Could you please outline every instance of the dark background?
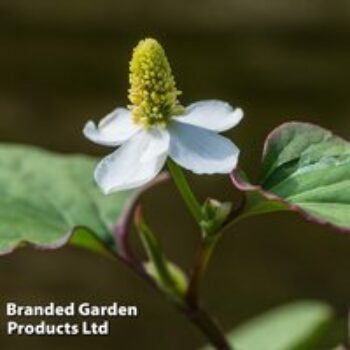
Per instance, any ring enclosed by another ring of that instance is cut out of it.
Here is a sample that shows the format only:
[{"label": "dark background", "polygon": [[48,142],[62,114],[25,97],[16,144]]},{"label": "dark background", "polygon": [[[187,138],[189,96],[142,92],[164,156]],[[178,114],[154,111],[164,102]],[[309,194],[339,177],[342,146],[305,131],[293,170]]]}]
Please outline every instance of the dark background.
[{"label": "dark background", "polygon": [[[126,105],[128,65],[131,50],[138,40],[146,36],[154,36],[162,42],[171,61],[184,104],[207,98],[221,98],[245,109],[245,120],[230,135],[242,150],[241,165],[254,179],[257,175],[263,140],[271,129],[287,120],[302,120],[320,124],[349,139],[350,37],[350,2],[346,0],[244,0],[164,1],[73,0],[50,1],[0,0],[0,141],[33,144],[57,151],[89,153],[102,156],[111,150],[92,145],[81,134],[82,125],[90,118],[98,120],[117,105]],[[77,249],[67,248],[48,253],[24,249],[0,260],[1,350],[25,348],[32,349],[194,349],[203,343],[203,338],[187,321],[122,265]],[[218,247],[204,284],[206,305],[222,320],[225,330],[272,306],[299,298],[314,298],[328,301],[344,314],[350,298],[350,237],[304,221],[296,214],[275,214],[243,221],[226,234]],[[12,300],[22,303],[66,302],[87,300],[96,303],[107,303],[115,300],[138,305],[142,314],[138,320],[114,320],[110,337],[82,338],[19,338],[4,336],[4,302]],[[189,265],[198,240],[196,228],[172,184],[166,184],[155,190],[144,202],[148,219],[161,239],[169,256],[185,268]],[[196,191],[202,199],[209,196],[238,201],[239,196],[225,176],[190,177]]]}]

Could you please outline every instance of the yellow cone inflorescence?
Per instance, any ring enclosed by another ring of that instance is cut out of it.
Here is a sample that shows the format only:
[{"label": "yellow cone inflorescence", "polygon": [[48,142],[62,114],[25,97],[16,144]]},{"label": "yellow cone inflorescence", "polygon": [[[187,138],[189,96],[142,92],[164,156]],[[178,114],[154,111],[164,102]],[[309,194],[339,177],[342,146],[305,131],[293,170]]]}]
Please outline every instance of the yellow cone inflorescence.
[{"label": "yellow cone inflorescence", "polygon": [[163,48],[155,39],[148,38],[139,42],[139,44],[135,47],[130,64],[130,73],[129,80],[130,84],[129,97],[134,122],[143,124],[147,128],[156,125],[165,126],[171,117],[180,113],[183,109],[178,101],[178,96],[181,92],[176,89],[175,81],[167,58]]}]

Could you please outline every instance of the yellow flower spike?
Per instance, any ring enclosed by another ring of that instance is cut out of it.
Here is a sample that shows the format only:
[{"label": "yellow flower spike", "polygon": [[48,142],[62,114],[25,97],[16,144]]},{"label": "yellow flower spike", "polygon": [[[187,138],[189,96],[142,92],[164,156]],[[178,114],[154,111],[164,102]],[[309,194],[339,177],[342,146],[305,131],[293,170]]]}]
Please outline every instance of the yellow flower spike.
[{"label": "yellow flower spike", "polygon": [[130,84],[129,95],[129,99],[132,105],[130,106],[134,122],[143,124],[146,128],[155,125],[162,126],[166,126],[170,118],[180,113],[183,109],[178,101],[178,95],[182,94],[177,89],[170,65],[163,48],[155,39],[148,38],[143,40],[135,47],[130,64],[130,73],[129,80]]}]

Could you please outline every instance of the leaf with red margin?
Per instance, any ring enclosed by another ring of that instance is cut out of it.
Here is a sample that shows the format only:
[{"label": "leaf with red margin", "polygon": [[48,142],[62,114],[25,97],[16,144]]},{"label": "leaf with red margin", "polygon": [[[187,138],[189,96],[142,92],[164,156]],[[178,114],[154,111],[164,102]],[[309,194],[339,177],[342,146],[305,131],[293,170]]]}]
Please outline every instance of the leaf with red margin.
[{"label": "leaf with red margin", "polygon": [[40,249],[56,249],[68,243],[91,250],[112,254],[119,252],[120,248],[116,242],[116,223],[124,220],[129,214],[129,209],[139,197],[143,190],[121,192],[108,196],[101,193],[93,178],[93,173],[97,160],[91,157],[79,155],[62,155],[32,147],[27,146],[0,144],[0,255],[10,253],[18,247],[25,245],[30,245]]},{"label": "leaf with red margin", "polygon": [[306,218],[314,222],[322,224],[328,224],[345,231],[350,231],[350,143],[327,130],[318,126],[306,123],[296,122],[290,122],[282,125],[274,130],[267,138],[263,152],[262,173],[257,185],[252,185],[241,171],[236,170],[230,175],[235,186],[239,189],[247,192],[247,203],[243,216],[281,210],[291,210],[299,212]]}]

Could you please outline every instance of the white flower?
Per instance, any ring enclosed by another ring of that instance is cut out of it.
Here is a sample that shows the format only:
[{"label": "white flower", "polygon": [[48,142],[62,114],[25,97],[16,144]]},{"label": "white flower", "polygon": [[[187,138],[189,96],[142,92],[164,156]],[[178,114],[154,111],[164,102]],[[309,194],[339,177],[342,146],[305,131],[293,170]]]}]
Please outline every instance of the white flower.
[{"label": "white flower", "polygon": [[131,104],[128,108],[118,108],[101,120],[97,127],[91,120],[86,124],[84,130],[85,136],[96,143],[111,146],[121,146],[117,150],[102,160],[98,165],[95,172],[95,179],[103,191],[107,194],[112,192],[130,189],[141,186],[153,179],[161,170],[165,163],[168,156],[180,166],[197,174],[229,173],[236,167],[239,151],[237,147],[228,139],[216,134],[225,131],[237,125],[243,116],[242,109],[234,109],[227,103],[215,100],[201,101],[184,108],[177,99],[181,92],[177,90],[174,77],[169,62],[161,45],[154,39],[149,38],[139,42],[135,48],[130,63],[130,87],[128,96]]},{"label": "white flower", "polygon": [[197,174],[230,173],[237,165],[239,150],[229,139],[222,136],[217,133],[231,129],[239,123],[243,116],[243,111],[239,108],[234,109],[227,103],[216,100],[208,100],[194,103],[187,107],[181,115],[172,116],[166,124],[156,124],[146,127],[141,123],[136,123],[131,111],[125,108],[118,108],[101,120],[97,126],[93,121],[88,121],[84,128],[84,135],[93,142],[108,146],[121,146],[111,154],[103,159],[98,165],[95,171],[95,178],[104,193],[108,194],[113,192],[135,188],[143,185],[153,179],[161,170],[168,156],[180,166]]}]

